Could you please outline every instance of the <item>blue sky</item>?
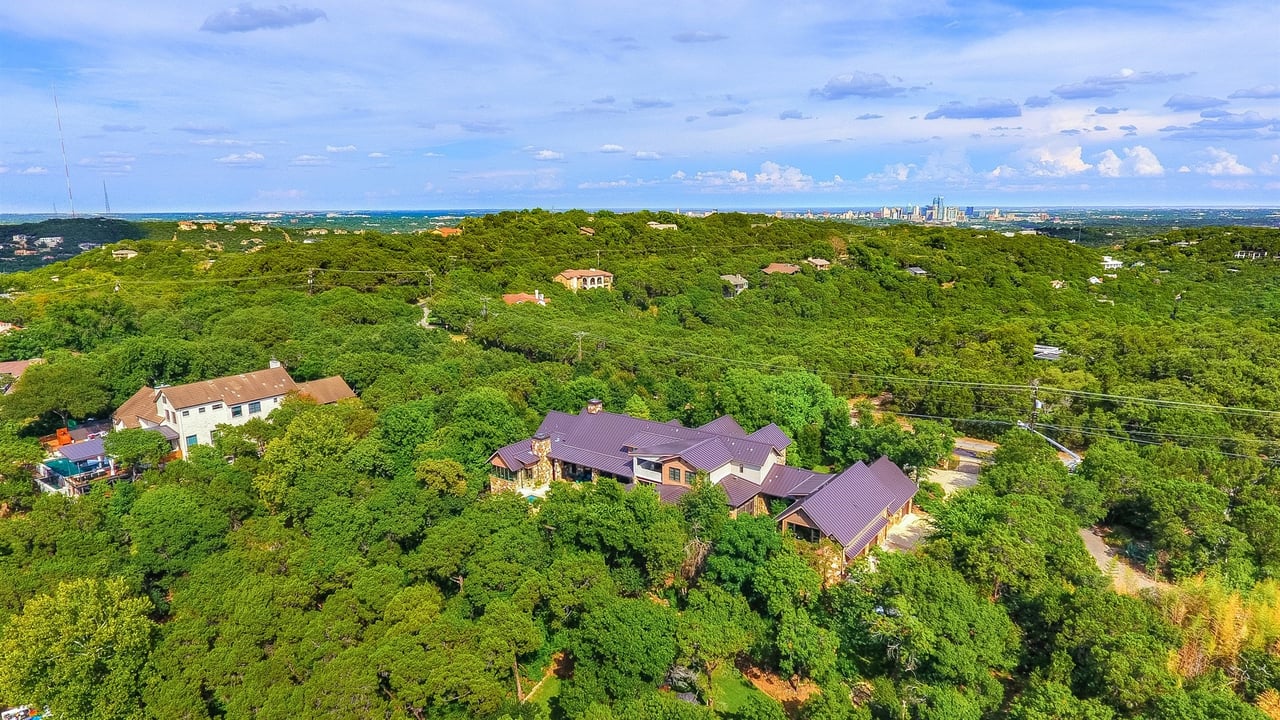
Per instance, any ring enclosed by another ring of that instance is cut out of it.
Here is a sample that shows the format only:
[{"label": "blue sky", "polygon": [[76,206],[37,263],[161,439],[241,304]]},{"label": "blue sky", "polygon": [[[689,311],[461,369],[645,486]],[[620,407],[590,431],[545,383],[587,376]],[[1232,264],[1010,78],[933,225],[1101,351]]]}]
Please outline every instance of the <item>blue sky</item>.
[{"label": "blue sky", "polygon": [[981,206],[1280,205],[1280,3],[1268,2],[1121,3],[847,0],[533,3],[409,0],[314,0],[238,4],[224,0],[45,0],[0,4],[0,213],[66,211],[68,203],[53,100],[57,92],[77,211],[101,211],[104,180],[115,211],[516,207],[713,208],[830,207],[921,204],[940,193],[952,204]]}]

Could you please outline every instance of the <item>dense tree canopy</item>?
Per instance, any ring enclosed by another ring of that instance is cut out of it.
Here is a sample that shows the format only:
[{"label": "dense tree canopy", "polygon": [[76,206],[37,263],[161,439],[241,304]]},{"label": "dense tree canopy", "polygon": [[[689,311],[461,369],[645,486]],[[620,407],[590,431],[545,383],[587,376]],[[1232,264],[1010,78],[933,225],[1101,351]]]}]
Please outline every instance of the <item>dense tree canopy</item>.
[{"label": "dense tree canopy", "polygon": [[[1132,264],[1097,285],[1099,251],[1050,238],[942,228],[866,227],[725,213],[698,219],[651,213],[522,211],[465,220],[461,236],[366,234],[295,244],[275,227],[260,251],[230,252],[172,239],[173,225],[155,225],[130,263],[111,263],[108,249],[11,277],[0,316],[25,328],[0,337],[5,360],[43,356],[0,403],[0,657],[0,703],[48,705],[56,717],[199,718],[769,718],[785,712],[738,672],[740,667],[808,697],[785,705],[789,718],[1251,718],[1280,704],[1280,614],[1275,601],[1280,558],[1280,312],[1276,263],[1230,265],[1233,248],[1280,248],[1274,230],[1206,228],[1163,233],[1107,250]],[[488,459],[498,447],[529,436],[549,411],[576,412],[595,397],[610,411],[695,426],[731,413],[749,433],[773,422],[791,439],[787,464],[827,471],[885,455],[923,479],[950,456],[956,432],[998,440],[976,487],[928,502],[932,531],[914,552],[874,553],[833,584],[824,550],[779,533],[771,516],[730,515],[723,490],[700,479],[678,505],[613,482],[555,486],[543,501],[483,492]],[[33,494],[29,466],[42,455],[36,438],[69,419],[101,418],[144,385],[175,384],[258,369],[279,358],[298,381],[341,373],[361,397],[329,406],[291,398],[269,417],[215,433],[215,444],[163,465],[155,432],[116,431],[104,442],[138,476],[75,498]],[[1113,593],[1077,532],[1100,521],[1119,539],[1125,559],[1171,583],[1142,598]],[[549,278],[584,257],[615,273],[615,291],[567,292]],[[1041,436],[1016,428],[1035,413],[1037,430],[1085,455],[1073,472]],[[831,258],[833,269],[763,276],[766,263]],[[552,302],[504,306],[492,298],[537,289]],[[747,275],[750,290],[726,298],[720,274]],[[1033,360],[1032,344],[1061,346],[1059,361]],[[649,230],[648,221],[679,222],[677,232]]]}]

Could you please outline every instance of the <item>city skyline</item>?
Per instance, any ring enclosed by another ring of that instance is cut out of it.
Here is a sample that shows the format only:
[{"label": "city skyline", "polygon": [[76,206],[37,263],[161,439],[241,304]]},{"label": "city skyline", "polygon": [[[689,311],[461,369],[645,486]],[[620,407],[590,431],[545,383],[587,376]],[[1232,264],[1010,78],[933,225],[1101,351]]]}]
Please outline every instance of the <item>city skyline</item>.
[{"label": "city skyline", "polygon": [[741,2],[693,6],[598,6],[568,2],[533,10],[514,4],[380,2],[371,8],[346,0],[319,0],[291,5],[209,2],[175,5],[146,0],[106,6],[57,1],[0,8],[0,213],[69,211],[60,140],[80,213],[101,212],[105,182],[116,212],[499,207],[846,207],[900,205],[904,199],[951,195],[981,207],[1275,206],[1280,195],[1280,51],[1273,42],[1280,9],[1268,3],[1102,5],[1023,1],[956,7],[945,2],[787,5]]}]

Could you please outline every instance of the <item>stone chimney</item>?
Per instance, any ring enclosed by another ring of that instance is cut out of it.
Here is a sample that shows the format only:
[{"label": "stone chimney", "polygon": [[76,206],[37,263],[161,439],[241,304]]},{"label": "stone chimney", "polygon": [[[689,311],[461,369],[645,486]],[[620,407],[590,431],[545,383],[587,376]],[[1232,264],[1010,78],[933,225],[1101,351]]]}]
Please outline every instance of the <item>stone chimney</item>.
[{"label": "stone chimney", "polygon": [[599,399],[594,398],[587,401],[586,410],[588,414],[599,414],[603,407],[603,402]]},{"label": "stone chimney", "polygon": [[551,446],[551,439],[550,435],[544,432],[539,432],[532,437],[531,442],[531,451],[539,460],[543,460],[547,458],[550,452]]}]

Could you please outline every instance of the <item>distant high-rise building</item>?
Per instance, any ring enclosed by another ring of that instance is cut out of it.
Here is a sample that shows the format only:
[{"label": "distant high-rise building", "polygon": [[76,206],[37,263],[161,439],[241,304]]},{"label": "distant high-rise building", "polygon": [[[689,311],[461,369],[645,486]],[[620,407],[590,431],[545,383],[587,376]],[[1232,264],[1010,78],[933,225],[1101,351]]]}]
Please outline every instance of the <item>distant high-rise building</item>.
[{"label": "distant high-rise building", "polygon": [[944,199],[942,196],[938,196],[933,199],[933,221],[943,221],[945,217],[945,206]]}]

